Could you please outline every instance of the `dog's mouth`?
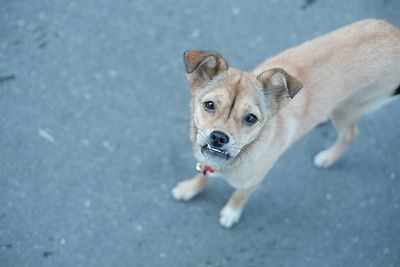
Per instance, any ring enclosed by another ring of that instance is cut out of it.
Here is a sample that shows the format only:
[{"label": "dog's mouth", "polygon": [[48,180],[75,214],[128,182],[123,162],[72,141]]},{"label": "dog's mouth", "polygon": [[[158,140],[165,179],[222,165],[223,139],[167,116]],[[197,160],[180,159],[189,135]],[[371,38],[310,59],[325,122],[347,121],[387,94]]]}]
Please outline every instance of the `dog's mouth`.
[{"label": "dog's mouth", "polygon": [[208,144],[204,144],[206,145],[201,146],[201,151],[203,155],[209,155],[214,156],[225,159],[226,160],[230,158],[231,157],[230,153],[225,150],[218,148],[216,148]]}]

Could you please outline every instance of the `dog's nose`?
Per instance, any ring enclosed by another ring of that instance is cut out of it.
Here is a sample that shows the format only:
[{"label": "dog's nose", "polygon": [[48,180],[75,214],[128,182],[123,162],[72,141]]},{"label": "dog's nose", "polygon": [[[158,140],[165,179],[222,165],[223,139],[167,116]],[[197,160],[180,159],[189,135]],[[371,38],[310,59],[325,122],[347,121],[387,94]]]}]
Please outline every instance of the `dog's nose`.
[{"label": "dog's nose", "polygon": [[210,138],[212,146],[217,147],[221,147],[229,142],[229,136],[224,133],[220,131],[214,131],[210,134]]}]

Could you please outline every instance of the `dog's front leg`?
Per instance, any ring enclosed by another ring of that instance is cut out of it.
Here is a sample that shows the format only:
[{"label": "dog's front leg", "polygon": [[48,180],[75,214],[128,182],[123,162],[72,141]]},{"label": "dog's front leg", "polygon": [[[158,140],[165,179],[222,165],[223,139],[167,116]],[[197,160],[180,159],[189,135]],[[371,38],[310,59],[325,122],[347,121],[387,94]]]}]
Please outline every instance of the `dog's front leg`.
[{"label": "dog's front leg", "polygon": [[239,221],[243,211],[245,205],[250,196],[256,189],[258,185],[255,185],[248,188],[242,189],[237,189],[232,195],[229,200],[225,205],[220,212],[220,224],[225,227],[229,228]]},{"label": "dog's front leg", "polygon": [[201,173],[200,173],[191,179],[185,180],[181,182],[180,182],[172,189],[172,193],[173,197],[177,200],[182,200],[186,201],[191,199],[200,193],[205,186],[207,185],[209,178],[209,177]]}]

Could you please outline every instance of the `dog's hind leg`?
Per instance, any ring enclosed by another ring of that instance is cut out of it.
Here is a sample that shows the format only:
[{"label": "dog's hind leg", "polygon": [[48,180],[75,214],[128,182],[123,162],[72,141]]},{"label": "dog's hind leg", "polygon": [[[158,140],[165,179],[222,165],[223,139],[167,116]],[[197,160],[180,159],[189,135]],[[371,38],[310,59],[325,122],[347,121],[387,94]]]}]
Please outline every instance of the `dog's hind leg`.
[{"label": "dog's hind leg", "polygon": [[337,107],[331,114],[331,121],[333,125],[337,132],[337,138],[335,142],[332,146],[327,149],[320,152],[314,157],[314,164],[318,167],[329,167],[337,161],[341,155],[345,152],[347,148],[358,135],[358,130],[356,124],[358,117],[353,115],[351,109],[342,107]]},{"label": "dog's hind leg", "polygon": [[314,158],[314,165],[318,167],[329,167],[334,164],[347,149],[352,142],[358,135],[358,130],[356,124],[359,118],[368,112],[375,109],[390,100],[390,94],[386,92],[379,95],[372,93],[368,95],[368,89],[360,93],[355,95],[337,105],[331,113],[331,120],[334,127],[337,132],[337,138],[334,144],[329,148],[318,153]]}]

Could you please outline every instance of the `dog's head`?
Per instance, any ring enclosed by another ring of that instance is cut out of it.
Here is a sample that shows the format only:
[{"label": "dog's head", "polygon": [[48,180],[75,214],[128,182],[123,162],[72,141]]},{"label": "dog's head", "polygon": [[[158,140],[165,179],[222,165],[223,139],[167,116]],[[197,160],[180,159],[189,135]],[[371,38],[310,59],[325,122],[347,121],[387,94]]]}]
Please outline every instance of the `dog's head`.
[{"label": "dog's head", "polygon": [[257,75],[230,68],[220,54],[210,51],[192,51],[184,52],[184,60],[188,79],[192,89],[192,141],[195,155],[199,161],[216,168],[221,168],[238,158],[241,153],[246,153],[246,148],[256,139],[266,122],[288,101],[302,88],[302,84],[282,69],[271,69]]}]

